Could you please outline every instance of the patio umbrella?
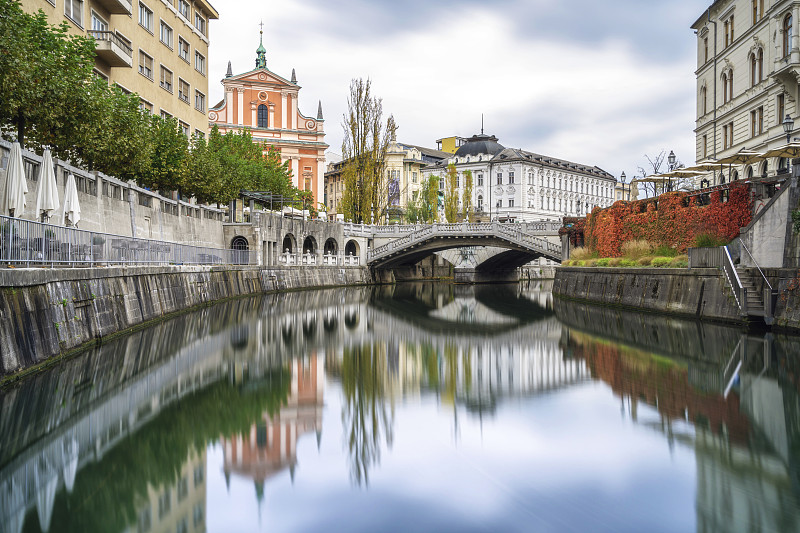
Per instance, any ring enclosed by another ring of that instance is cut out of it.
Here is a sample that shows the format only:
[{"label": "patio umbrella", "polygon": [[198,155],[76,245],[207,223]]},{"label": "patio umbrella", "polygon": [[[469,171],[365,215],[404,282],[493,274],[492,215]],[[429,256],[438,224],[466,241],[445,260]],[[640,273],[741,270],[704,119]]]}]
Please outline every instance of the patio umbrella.
[{"label": "patio umbrella", "polygon": [[783,157],[788,158],[796,158],[800,157],[800,143],[792,143],[770,150],[763,154],[764,158],[778,157],[779,158]]},{"label": "patio umbrella", "polygon": [[80,218],[81,211],[79,203],[74,175],[70,172],[67,182],[64,197],[61,225],[65,225],[67,216],[72,226],[76,227],[81,217]]},{"label": "patio umbrella", "polygon": [[36,214],[37,218],[41,217],[42,222],[46,222],[50,217],[52,212],[59,208],[59,201],[55,176],[51,154],[49,149],[45,149],[43,156],[43,163],[40,169],[36,200]]},{"label": "patio umbrella", "polygon": [[6,180],[2,204],[0,204],[0,214],[8,213],[9,216],[21,218],[26,203],[25,196],[28,190],[24,172],[22,155],[19,143],[12,144],[9,162],[6,174]]}]

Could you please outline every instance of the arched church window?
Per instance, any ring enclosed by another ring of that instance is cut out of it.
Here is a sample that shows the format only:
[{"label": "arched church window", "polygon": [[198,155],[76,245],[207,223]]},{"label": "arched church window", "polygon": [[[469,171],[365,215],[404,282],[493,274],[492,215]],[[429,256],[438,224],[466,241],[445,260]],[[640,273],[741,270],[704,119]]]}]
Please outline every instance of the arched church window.
[{"label": "arched church window", "polygon": [[259,104],[257,112],[257,126],[260,128],[269,128],[269,113],[268,106],[264,104]]}]

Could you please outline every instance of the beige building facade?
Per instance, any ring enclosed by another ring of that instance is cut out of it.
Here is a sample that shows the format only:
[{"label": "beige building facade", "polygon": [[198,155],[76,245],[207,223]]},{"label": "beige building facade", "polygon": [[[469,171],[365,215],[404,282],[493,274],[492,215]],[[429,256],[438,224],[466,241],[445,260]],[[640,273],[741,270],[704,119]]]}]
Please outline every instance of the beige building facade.
[{"label": "beige building facade", "polygon": [[[798,24],[800,17],[800,2],[788,0],[719,0],[710,5],[692,26],[697,36],[697,93],[696,160],[719,159],[729,156],[744,148],[761,152],[786,144],[788,138],[783,126],[786,115],[797,120],[800,71],[800,34]],[[744,178],[764,178],[774,180],[788,174],[788,160],[775,158],[748,165],[738,165],[715,175],[715,183]],[[789,135],[793,139],[795,134],[792,130]]]},{"label": "beige building facade", "polygon": [[219,15],[215,8],[205,0],[21,0],[23,10],[32,13],[40,9],[45,12],[51,24],[58,25],[67,20],[71,33],[93,37],[97,42],[95,66],[95,74],[125,91],[139,95],[142,107],[152,113],[176,118],[185,133],[206,135],[208,128],[208,58],[210,21],[218,19]]}]

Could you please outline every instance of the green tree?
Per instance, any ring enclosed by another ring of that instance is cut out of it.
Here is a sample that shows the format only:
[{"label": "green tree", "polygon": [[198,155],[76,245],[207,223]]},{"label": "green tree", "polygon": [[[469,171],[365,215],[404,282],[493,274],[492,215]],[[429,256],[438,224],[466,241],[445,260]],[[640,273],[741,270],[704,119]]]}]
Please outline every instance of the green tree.
[{"label": "green tree", "polygon": [[357,223],[384,220],[388,206],[388,178],[385,171],[385,156],[388,145],[396,127],[393,117],[389,117],[384,128],[383,121],[382,100],[371,95],[371,80],[354,79],[351,83],[347,114],[343,118],[344,137],[342,147],[342,152],[345,162],[342,172],[345,187],[340,205],[346,218]]},{"label": "green tree", "polygon": [[447,170],[445,186],[444,208],[445,218],[449,223],[453,223],[457,222],[458,208],[458,204],[459,200],[457,187],[458,181],[458,175],[455,165],[451,163],[448,165]]},{"label": "green tree", "polygon": [[65,159],[77,156],[74,146],[82,144],[93,125],[93,102],[102,96],[103,84],[92,75],[95,62],[95,41],[91,37],[68,35],[69,24],[65,21],[57,27],[48,24],[45,13],[41,10],[32,15],[24,12],[17,0],[1,0],[0,5],[0,107],[0,133],[7,135],[13,132],[21,143],[37,150],[49,144],[55,155]]},{"label": "green tree", "polygon": [[441,178],[437,175],[430,175],[427,179],[423,180],[421,195],[421,202],[420,209],[422,220],[427,223],[432,223],[436,221],[438,216],[438,196],[439,186]]},{"label": "green tree", "polygon": [[473,178],[471,169],[464,172],[464,182],[462,200],[462,211],[464,220],[470,223],[474,222],[474,211],[472,203],[473,185]]},{"label": "green tree", "polygon": [[151,116],[148,133],[150,141],[149,162],[136,179],[139,185],[156,190],[163,190],[167,191],[180,190],[185,184],[184,178],[188,153],[188,139],[183,133],[175,119],[171,117],[166,119],[156,116]]}]

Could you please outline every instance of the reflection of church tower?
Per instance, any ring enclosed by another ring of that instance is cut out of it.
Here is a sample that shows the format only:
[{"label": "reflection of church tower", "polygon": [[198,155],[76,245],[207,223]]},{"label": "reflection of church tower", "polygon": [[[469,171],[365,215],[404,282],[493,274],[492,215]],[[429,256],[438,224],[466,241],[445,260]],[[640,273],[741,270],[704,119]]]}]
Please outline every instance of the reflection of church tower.
[{"label": "reflection of church tower", "polygon": [[233,473],[253,480],[257,496],[261,501],[263,494],[265,481],[288,467],[293,479],[296,462],[296,450],[297,440],[303,435],[313,431],[317,433],[318,444],[322,425],[323,390],[325,377],[322,356],[315,354],[307,358],[299,358],[292,361],[291,391],[287,402],[278,413],[271,415],[266,411],[260,419],[254,422],[248,433],[223,438],[224,468],[226,479]]}]

